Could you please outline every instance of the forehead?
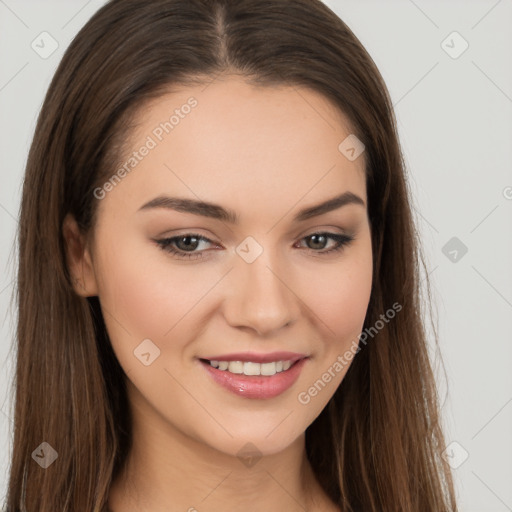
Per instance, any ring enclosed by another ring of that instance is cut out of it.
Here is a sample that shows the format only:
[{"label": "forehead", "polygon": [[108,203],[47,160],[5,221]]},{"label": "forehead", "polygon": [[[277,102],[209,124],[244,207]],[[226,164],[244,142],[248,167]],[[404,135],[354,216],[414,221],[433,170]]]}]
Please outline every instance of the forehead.
[{"label": "forehead", "polygon": [[[347,118],[324,96],[310,89],[291,86],[254,86],[239,78],[222,78],[211,83],[178,88],[144,105],[134,120],[135,128],[130,138],[129,150],[124,154],[121,162],[128,170],[121,187],[139,202],[166,193],[204,199],[242,209],[261,207],[264,200],[270,204],[279,201],[280,209],[290,208],[307,195],[306,204],[325,199],[349,190],[365,198],[364,155],[350,162],[338,147],[352,132]],[[131,158],[133,165],[125,166]]]}]

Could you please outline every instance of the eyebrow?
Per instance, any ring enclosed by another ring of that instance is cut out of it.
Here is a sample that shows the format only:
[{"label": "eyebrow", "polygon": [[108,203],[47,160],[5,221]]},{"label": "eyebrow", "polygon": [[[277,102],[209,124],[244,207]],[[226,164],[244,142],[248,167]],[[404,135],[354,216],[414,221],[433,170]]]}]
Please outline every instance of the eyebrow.
[{"label": "eyebrow", "polygon": [[[216,219],[233,224],[238,224],[239,218],[236,212],[216,204],[193,199],[164,196],[159,196],[140,206],[139,211],[157,208],[162,208],[171,209],[180,212],[193,214]],[[329,212],[350,204],[366,206],[362,198],[351,192],[347,191],[337,196],[327,200],[319,204],[302,209],[295,216],[293,222],[302,222],[309,219]]]}]

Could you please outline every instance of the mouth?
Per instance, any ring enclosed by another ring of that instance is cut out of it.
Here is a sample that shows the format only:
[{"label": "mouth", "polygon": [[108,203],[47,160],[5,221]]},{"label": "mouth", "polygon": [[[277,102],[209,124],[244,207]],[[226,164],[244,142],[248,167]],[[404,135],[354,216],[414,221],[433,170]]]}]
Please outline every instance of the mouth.
[{"label": "mouth", "polygon": [[211,358],[199,358],[200,363],[214,381],[225,389],[239,396],[255,399],[267,399],[275,397],[285,392],[295,383],[309,357],[303,354],[289,353],[275,353],[266,355],[248,354],[233,354]]}]

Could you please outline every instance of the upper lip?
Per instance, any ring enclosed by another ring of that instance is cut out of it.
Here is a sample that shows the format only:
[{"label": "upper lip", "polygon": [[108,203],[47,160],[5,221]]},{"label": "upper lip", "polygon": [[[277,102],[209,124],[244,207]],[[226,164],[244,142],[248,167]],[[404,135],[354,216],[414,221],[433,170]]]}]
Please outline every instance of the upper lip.
[{"label": "upper lip", "polygon": [[265,363],[279,361],[290,361],[294,362],[307,357],[307,355],[293,352],[279,351],[280,352],[264,353],[266,354],[261,353],[249,352],[224,354],[201,358],[202,359],[206,359],[210,361],[237,361],[248,362]]}]

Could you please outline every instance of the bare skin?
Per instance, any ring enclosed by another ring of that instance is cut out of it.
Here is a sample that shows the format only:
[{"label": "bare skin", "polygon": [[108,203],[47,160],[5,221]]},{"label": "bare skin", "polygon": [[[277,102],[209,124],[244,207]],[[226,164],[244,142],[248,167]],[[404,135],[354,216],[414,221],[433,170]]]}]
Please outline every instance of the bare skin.
[{"label": "bare skin", "polygon": [[[72,217],[67,216],[64,226],[70,268],[77,281],[76,292],[84,296],[98,295],[114,351],[127,376],[128,395],[133,415],[134,442],[124,473],[112,485],[109,503],[112,512],[208,512],[339,511],[322,490],[305,456],[305,431],[323,409],[343,379],[351,363],[333,372],[332,367],[338,357],[353,347],[363,327],[372,283],[372,257],[363,155],[351,162],[337,148],[351,132],[347,121],[323,96],[304,88],[250,86],[238,77],[225,77],[210,84],[174,90],[143,108],[125,160],[151,138],[157,143],[115,186],[108,187],[99,203],[98,220],[91,237],[81,236]],[[262,354],[278,351],[293,351],[309,356],[295,384],[279,395],[268,399],[250,398],[230,392],[214,382],[199,359],[211,355],[250,351]],[[206,201],[237,212],[238,223],[161,207],[139,209],[143,204],[162,195]],[[348,191],[362,199],[304,220],[293,220],[299,211],[324,202]],[[195,254],[191,260],[171,254],[155,241],[191,234],[205,236],[194,247],[194,238],[172,243],[173,249]],[[193,96],[197,106],[183,109],[178,123],[158,140],[155,129]],[[150,339],[151,363],[145,364],[135,355],[142,341]],[[249,442],[262,458],[248,463],[240,454]],[[325,252],[340,245],[334,237],[311,237],[322,233],[354,237],[337,251]],[[317,394],[307,392],[331,367],[331,377]],[[249,264],[236,247],[263,251]],[[244,245],[250,236],[258,245]]]}]

